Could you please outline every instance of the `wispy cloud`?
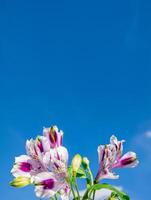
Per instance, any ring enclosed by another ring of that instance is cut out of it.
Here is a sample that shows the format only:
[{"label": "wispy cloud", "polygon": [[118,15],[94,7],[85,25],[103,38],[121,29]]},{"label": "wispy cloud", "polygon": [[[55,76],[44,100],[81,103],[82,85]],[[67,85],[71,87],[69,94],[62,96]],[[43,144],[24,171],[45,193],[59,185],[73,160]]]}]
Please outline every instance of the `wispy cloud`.
[{"label": "wispy cloud", "polygon": [[149,131],[145,131],[140,134],[139,134],[136,136],[135,137],[133,141],[133,142],[140,151],[141,149],[141,152],[145,154],[146,158],[148,155],[150,158],[151,152],[151,147],[150,149],[151,145],[151,139],[150,141],[151,137],[151,130],[147,130]]},{"label": "wispy cloud", "polygon": [[144,134],[147,138],[151,138],[151,130],[148,131],[144,133],[146,134]]}]

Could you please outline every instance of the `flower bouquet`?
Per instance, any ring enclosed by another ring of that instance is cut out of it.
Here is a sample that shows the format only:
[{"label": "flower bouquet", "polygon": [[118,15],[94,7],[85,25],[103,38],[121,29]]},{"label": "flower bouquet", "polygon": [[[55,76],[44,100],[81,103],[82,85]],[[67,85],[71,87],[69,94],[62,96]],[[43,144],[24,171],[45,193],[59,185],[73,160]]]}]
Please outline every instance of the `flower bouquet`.
[{"label": "flower bouquet", "polygon": [[[62,144],[63,135],[63,131],[59,131],[56,126],[51,126],[53,127],[43,129],[43,136],[38,136],[34,139],[27,140],[26,145],[26,149],[27,155],[22,155],[15,158],[15,163],[11,171],[11,172],[15,178],[9,185],[20,188],[29,185],[34,185],[35,189],[35,193],[37,197],[42,198],[47,198],[53,200],[61,199],[64,200],[70,199],[77,200],[95,200],[95,195],[98,190],[107,189],[111,191],[110,196],[105,199],[108,200],[129,200],[128,195],[111,185],[102,182],[103,179],[116,179],[120,177],[111,171],[115,168],[134,167],[138,164],[138,161],[135,152],[128,152],[122,156],[123,148],[123,144],[124,140],[118,141],[115,136],[111,136],[110,140],[110,144],[105,145],[101,145],[98,147],[99,167],[98,171],[95,177],[93,175],[91,171],[88,158],[82,157],[78,154],[74,156],[72,160],[71,165],[68,165],[68,151]],[[77,179],[85,179],[86,185],[85,193],[81,193],[78,188]]]}]

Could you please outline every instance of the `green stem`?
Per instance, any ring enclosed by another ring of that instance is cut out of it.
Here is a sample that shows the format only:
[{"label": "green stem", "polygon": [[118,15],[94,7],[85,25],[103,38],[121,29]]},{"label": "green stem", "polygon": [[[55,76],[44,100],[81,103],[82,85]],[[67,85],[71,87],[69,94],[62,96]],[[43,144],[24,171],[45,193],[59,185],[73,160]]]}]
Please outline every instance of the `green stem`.
[{"label": "green stem", "polygon": [[75,200],[76,196],[71,182],[70,184],[71,190],[74,198]]},{"label": "green stem", "polygon": [[78,187],[76,180],[76,177],[74,183],[75,187],[78,197],[79,200],[80,200],[80,195]]},{"label": "green stem", "polygon": [[[93,199],[94,200],[95,198],[96,190],[92,190],[91,192],[90,190],[90,195],[89,195],[91,199],[92,192],[93,194],[92,200]],[[97,182],[95,179],[93,182],[93,186],[98,183]]]},{"label": "green stem", "polygon": [[66,181],[70,186],[71,191],[74,199],[76,198],[75,192],[73,188],[72,182],[67,176],[65,179]]},{"label": "green stem", "polygon": [[95,198],[96,189],[95,191],[94,189],[93,194],[93,198],[92,199],[94,200]]},{"label": "green stem", "polygon": [[94,180],[93,175],[91,171],[90,167],[88,167],[88,171],[90,176],[91,183],[91,187],[94,183]]}]

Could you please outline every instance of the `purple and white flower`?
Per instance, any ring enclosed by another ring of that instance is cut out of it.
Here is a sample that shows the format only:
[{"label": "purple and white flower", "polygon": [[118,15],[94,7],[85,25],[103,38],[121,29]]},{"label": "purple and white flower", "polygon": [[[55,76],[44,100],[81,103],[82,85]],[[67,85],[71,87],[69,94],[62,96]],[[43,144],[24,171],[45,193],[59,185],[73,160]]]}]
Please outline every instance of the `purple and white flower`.
[{"label": "purple and white flower", "polygon": [[68,156],[68,152],[66,148],[62,146],[62,142],[63,132],[58,130],[57,126],[54,126],[50,128],[44,128],[43,132],[44,136],[38,136],[35,140],[31,139],[26,141],[26,147],[27,155],[23,155],[16,157],[14,166],[11,172],[17,179],[11,182],[11,185],[15,185],[13,186],[17,187],[21,181],[20,187],[24,185],[23,180],[26,180],[25,186],[27,183],[27,178],[29,178],[30,182],[28,180],[28,183],[34,183],[36,195],[41,198],[50,197],[54,196],[58,191],[61,193],[61,198],[63,199],[67,198],[70,192],[70,188],[67,182],[67,170]]},{"label": "purple and white flower", "polygon": [[[34,139],[27,140],[26,145],[26,155],[22,155],[15,158],[15,163],[11,171],[11,172],[15,178],[10,184],[11,186],[18,187],[23,187],[32,184],[35,186],[35,192],[37,197],[42,198],[56,198],[59,196],[63,200],[69,200],[71,191],[74,199],[80,199],[80,194],[78,190],[76,179],[81,173],[82,177],[86,179],[88,188],[102,179],[117,179],[119,176],[114,173],[112,169],[119,168],[130,167],[134,167],[138,164],[137,155],[133,152],[128,152],[123,155],[123,146],[124,140],[118,141],[115,136],[111,136],[110,140],[110,144],[104,145],[100,145],[98,148],[99,164],[99,168],[95,181],[91,171],[89,165],[89,161],[87,158],[83,158],[77,153],[72,160],[71,165],[68,169],[68,157],[69,157],[67,149],[62,145],[63,132],[58,130],[57,126],[51,126],[53,127],[43,129],[43,136],[38,136]],[[77,189],[75,194],[74,189]]]},{"label": "purple and white flower", "polygon": [[123,144],[124,140],[120,141],[119,142],[115,136],[111,136],[110,140],[110,144],[106,145],[101,145],[98,147],[99,165],[99,170],[98,172],[95,180],[98,181],[105,178],[110,179],[118,179],[116,178],[120,177],[111,171],[115,168],[134,167],[137,166],[138,162],[136,154],[133,152],[128,152],[122,156],[123,150]]},{"label": "purple and white flower", "polygon": [[34,177],[35,191],[37,197],[42,198],[49,198],[54,196],[57,192],[61,190],[62,186],[64,185],[64,181],[59,179],[59,180],[56,178],[54,173],[50,172],[43,172],[38,174],[36,174],[38,175]]},{"label": "purple and white flower", "polygon": [[40,163],[36,160],[34,160],[28,156],[26,155],[22,155],[20,156],[15,158],[15,163],[11,171],[11,173],[12,173],[14,177],[21,177],[19,176],[26,177],[31,177],[38,173],[39,173],[43,171],[43,167],[42,167],[41,163]]},{"label": "purple and white flower", "polygon": [[54,172],[58,174],[62,173],[66,174],[67,172],[68,155],[68,152],[66,148],[61,146],[60,147],[50,150],[52,151],[47,152],[43,158],[43,162],[47,167],[49,170]]}]

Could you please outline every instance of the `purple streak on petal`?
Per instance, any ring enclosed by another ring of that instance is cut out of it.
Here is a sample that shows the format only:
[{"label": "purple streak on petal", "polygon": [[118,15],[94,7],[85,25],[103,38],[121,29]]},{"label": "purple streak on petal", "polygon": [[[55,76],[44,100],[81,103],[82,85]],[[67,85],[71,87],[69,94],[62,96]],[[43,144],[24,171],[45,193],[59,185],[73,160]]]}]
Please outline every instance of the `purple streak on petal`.
[{"label": "purple streak on petal", "polygon": [[46,179],[48,180],[44,180],[42,183],[42,184],[44,187],[44,189],[53,189],[54,187],[54,182],[55,184],[54,179]]},{"label": "purple streak on petal", "polygon": [[55,163],[54,161],[54,165],[58,170],[59,166],[56,162]]},{"label": "purple streak on petal", "polygon": [[[102,160],[101,161],[105,160],[104,159],[105,153],[105,149],[104,147],[102,154]],[[101,153],[101,152],[100,151],[100,153]]]},{"label": "purple streak on petal", "polygon": [[36,156],[38,155],[35,145],[34,147],[35,155],[33,155],[33,156],[37,155]]},{"label": "purple streak on petal", "polygon": [[121,165],[123,166],[128,165],[134,162],[136,159],[132,158],[128,158],[121,160]]},{"label": "purple streak on petal", "polygon": [[57,159],[60,160],[60,156],[58,152],[57,153]]},{"label": "purple streak on petal", "polygon": [[39,138],[37,145],[41,152],[41,153],[45,151],[44,150],[43,145],[41,140]]},{"label": "purple streak on petal", "polygon": [[50,130],[49,136],[50,142],[52,146],[52,148],[55,148],[57,144],[57,134],[55,130],[54,131],[52,127]]},{"label": "purple streak on petal", "polygon": [[61,135],[60,138],[60,145],[62,145],[63,137],[63,135]]},{"label": "purple streak on petal", "polygon": [[33,166],[29,163],[25,162],[21,162],[21,163],[19,167],[20,170],[26,172],[30,172],[32,167]]}]

